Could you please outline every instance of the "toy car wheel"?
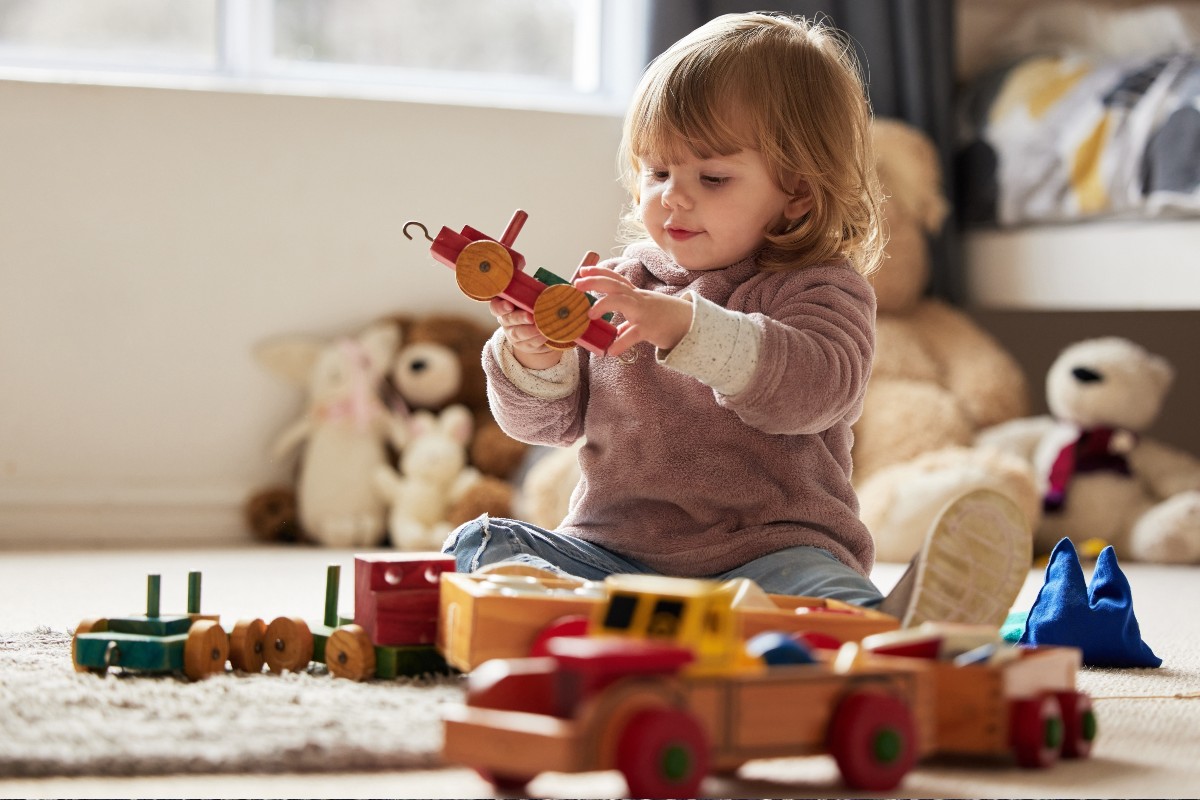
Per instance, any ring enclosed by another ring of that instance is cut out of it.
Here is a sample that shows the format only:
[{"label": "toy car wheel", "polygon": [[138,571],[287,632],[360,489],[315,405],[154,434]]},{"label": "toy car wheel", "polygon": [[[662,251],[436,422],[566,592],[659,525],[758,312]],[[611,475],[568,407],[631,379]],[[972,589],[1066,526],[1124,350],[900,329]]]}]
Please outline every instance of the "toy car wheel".
[{"label": "toy car wheel", "polygon": [[847,786],[857,790],[886,791],[895,787],[911,769],[917,758],[915,726],[910,708],[901,699],[876,692],[856,692],[847,696],[838,704],[830,728],[828,747]]},{"label": "toy car wheel", "polygon": [[588,316],[590,302],[583,292],[566,283],[548,287],[539,294],[534,304],[533,314],[536,327],[551,343],[564,344],[572,343],[585,333],[591,321]]},{"label": "toy car wheel", "polygon": [[337,677],[360,681],[374,677],[376,670],[376,658],[375,649],[366,631],[360,625],[348,624],[335,630],[326,643],[325,658],[329,671]]},{"label": "toy car wheel", "polygon": [[260,673],[265,663],[264,646],[267,627],[262,619],[239,620],[230,634],[229,654],[231,663],[234,669],[250,673]]},{"label": "toy car wheel", "polygon": [[553,639],[565,636],[579,636],[586,635],[588,626],[588,617],[584,615],[567,615],[554,620],[538,631],[530,648],[528,655],[532,657],[540,657],[549,655],[547,645]]},{"label": "toy car wheel", "polygon": [[192,625],[188,633],[184,648],[184,672],[190,680],[199,680],[217,672],[224,671],[229,652],[229,639],[220,625],[212,620],[197,620]]},{"label": "toy car wheel", "polygon": [[475,771],[499,793],[517,795],[524,795],[524,790],[535,776],[522,776],[487,770],[480,768]]},{"label": "toy car wheel", "polygon": [[1043,768],[1051,766],[1058,761],[1063,742],[1063,718],[1058,703],[1052,695],[1047,695],[1037,698],[1016,700],[1012,703],[1010,713],[1010,743],[1019,765],[1026,768]]},{"label": "toy car wheel", "polygon": [[76,672],[89,672],[102,675],[108,671],[106,667],[91,667],[80,664],[77,654],[75,637],[84,633],[108,631],[108,620],[104,618],[88,618],[81,621],[75,630],[72,640],[72,661]]},{"label": "toy car wheel", "polygon": [[307,623],[301,618],[278,617],[268,625],[264,642],[264,658],[269,669],[273,672],[298,671],[306,668],[313,656],[313,638]]},{"label": "toy car wheel", "polygon": [[480,240],[471,243],[463,248],[456,260],[455,272],[458,285],[463,293],[475,300],[489,300],[499,295],[507,288],[513,277],[514,269],[512,258],[502,244],[489,240]]},{"label": "toy car wheel", "polygon": [[1062,756],[1066,758],[1086,758],[1090,757],[1097,730],[1097,724],[1091,698],[1086,694],[1078,692],[1063,692],[1056,695],[1062,713],[1064,732],[1062,747]]},{"label": "toy car wheel", "polygon": [[684,711],[666,708],[653,708],[636,712],[627,722],[619,737],[615,755],[617,768],[624,775],[631,796],[648,798],[695,797],[701,782],[709,770],[710,754],[706,735],[696,719]]}]

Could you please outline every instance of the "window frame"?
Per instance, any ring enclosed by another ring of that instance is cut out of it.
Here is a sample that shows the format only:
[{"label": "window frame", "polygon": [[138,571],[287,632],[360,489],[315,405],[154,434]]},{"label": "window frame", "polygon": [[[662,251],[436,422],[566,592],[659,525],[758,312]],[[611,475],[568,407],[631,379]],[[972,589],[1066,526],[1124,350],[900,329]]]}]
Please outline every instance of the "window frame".
[{"label": "window frame", "polygon": [[489,80],[476,74],[326,63],[305,64],[273,58],[273,11],[271,0],[215,0],[215,50],[212,58],[171,57],[130,60],[78,50],[78,57],[64,57],[62,51],[40,51],[0,46],[0,80],[101,85],[346,98],[621,115],[645,65],[647,0],[582,0],[581,14],[595,28],[577,32],[575,86],[564,88],[560,82],[534,77],[506,75]]}]

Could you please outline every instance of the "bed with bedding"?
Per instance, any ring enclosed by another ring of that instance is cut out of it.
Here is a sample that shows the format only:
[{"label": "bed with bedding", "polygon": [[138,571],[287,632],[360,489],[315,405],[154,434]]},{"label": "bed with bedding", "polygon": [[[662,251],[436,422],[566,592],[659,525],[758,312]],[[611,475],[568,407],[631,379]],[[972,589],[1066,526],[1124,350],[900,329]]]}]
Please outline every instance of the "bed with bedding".
[{"label": "bed with bedding", "polygon": [[[1079,45],[1056,48],[1030,43],[1030,51],[981,68],[960,93],[960,148],[956,161],[957,194],[964,235],[967,292],[970,303],[993,308],[1088,309],[1200,309],[1200,53],[1183,30],[1173,50],[1123,55]],[[1147,10],[1117,11],[1088,8],[1092,31],[1114,30],[1147,19]],[[1159,14],[1156,6],[1154,24],[1183,17]]]}]

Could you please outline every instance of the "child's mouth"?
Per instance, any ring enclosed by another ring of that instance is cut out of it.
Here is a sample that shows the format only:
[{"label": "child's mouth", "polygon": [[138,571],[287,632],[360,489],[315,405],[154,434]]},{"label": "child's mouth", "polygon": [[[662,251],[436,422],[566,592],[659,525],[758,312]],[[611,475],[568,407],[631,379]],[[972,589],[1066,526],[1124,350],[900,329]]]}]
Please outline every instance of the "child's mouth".
[{"label": "child's mouth", "polygon": [[699,235],[699,232],[682,228],[668,227],[666,229],[667,234],[674,240],[679,241],[684,241]]}]

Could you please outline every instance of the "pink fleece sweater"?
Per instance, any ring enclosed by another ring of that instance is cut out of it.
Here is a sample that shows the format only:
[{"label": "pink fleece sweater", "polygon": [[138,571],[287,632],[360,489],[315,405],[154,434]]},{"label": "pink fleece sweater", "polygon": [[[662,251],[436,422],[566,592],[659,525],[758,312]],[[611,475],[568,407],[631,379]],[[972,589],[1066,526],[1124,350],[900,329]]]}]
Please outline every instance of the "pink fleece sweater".
[{"label": "pink fleece sweater", "polygon": [[637,344],[633,363],[574,349],[555,368],[534,373],[516,365],[500,330],[483,353],[492,411],[506,433],[529,444],[566,445],[586,436],[579,458],[582,476],[559,531],[590,541],[670,575],[709,577],[785,547],[813,544],[867,576],[874,562],[873,540],[858,516],[858,501],[851,485],[852,424],[860,414],[874,348],[875,296],[870,284],[847,264],[831,264],[784,272],[761,272],[754,257],[719,270],[694,272],[681,268],[655,246],[638,246],[608,264],[641,288],[678,296],[688,293],[696,308],[691,330],[672,352],[657,351],[649,342]]}]

